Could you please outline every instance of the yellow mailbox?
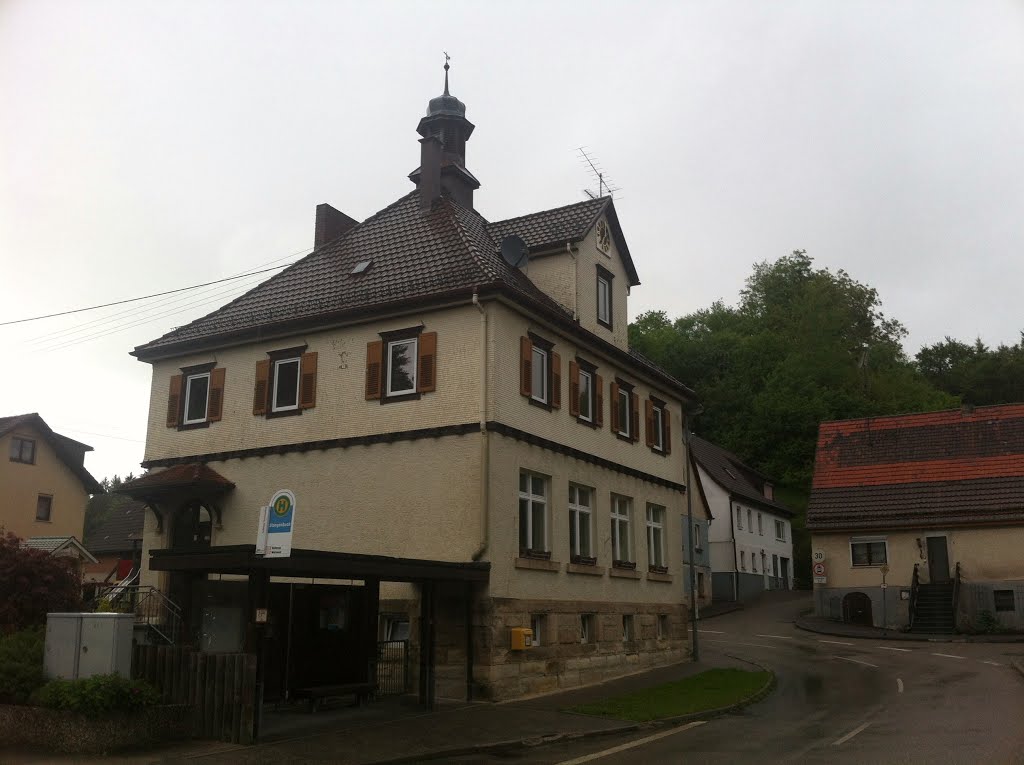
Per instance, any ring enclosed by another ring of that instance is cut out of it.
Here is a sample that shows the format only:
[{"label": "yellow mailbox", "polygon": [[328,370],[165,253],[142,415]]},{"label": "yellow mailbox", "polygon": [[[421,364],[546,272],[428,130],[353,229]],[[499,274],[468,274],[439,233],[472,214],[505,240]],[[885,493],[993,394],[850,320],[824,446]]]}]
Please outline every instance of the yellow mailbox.
[{"label": "yellow mailbox", "polygon": [[511,650],[525,650],[532,645],[533,637],[533,632],[531,628],[514,627],[510,629],[511,635]]}]

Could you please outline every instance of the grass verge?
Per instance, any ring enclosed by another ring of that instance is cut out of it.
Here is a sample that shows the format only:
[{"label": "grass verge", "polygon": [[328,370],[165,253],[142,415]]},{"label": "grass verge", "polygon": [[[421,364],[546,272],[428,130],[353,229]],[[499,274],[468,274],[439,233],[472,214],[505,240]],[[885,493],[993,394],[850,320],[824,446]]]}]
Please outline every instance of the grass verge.
[{"label": "grass verge", "polygon": [[636,692],[570,708],[571,712],[608,717],[639,722],[644,722],[680,716],[726,707],[744,700],[762,689],[771,677],[771,673],[764,671],[750,671],[732,668],[715,668],[677,682],[665,684]]}]

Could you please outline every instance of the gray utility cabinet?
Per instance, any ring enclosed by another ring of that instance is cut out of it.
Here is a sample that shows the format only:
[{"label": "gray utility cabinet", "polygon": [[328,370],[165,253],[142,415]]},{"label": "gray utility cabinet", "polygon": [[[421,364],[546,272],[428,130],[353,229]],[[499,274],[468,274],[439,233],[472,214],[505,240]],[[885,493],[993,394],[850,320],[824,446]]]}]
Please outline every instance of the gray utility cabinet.
[{"label": "gray utility cabinet", "polygon": [[44,668],[47,677],[69,679],[85,678],[101,674],[117,674],[130,678],[131,670],[132,644],[134,618],[132,614],[102,613],[48,613],[45,641]]}]

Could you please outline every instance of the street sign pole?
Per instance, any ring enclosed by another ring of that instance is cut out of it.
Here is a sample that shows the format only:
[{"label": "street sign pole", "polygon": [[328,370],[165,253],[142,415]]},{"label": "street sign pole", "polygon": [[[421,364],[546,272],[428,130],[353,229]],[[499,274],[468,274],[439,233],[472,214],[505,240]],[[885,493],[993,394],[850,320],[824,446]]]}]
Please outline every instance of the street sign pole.
[{"label": "street sign pole", "polygon": [[886,602],[887,598],[887,589],[886,576],[889,571],[889,568],[887,564],[883,564],[880,568],[882,579],[881,587],[882,595],[882,612],[883,620],[882,627],[883,631],[887,630],[887,606]]}]

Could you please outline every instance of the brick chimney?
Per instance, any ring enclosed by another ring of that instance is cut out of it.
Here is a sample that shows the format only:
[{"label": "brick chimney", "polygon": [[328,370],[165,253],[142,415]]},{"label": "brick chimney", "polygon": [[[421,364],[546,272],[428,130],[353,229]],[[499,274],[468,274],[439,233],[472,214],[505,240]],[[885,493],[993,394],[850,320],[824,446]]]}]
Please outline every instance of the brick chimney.
[{"label": "brick chimney", "polygon": [[340,236],[358,224],[355,220],[328,204],[323,202],[316,207],[314,245],[315,249]]},{"label": "brick chimney", "polygon": [[420,193],[420,200],[421,210],[425,213],[430,211],[434,201],[441,196],[441,169],[443,150],[443,143],[438,135],[429,135],[419,140],[421,147],[421,160],[419,169],[415,179]]}]

